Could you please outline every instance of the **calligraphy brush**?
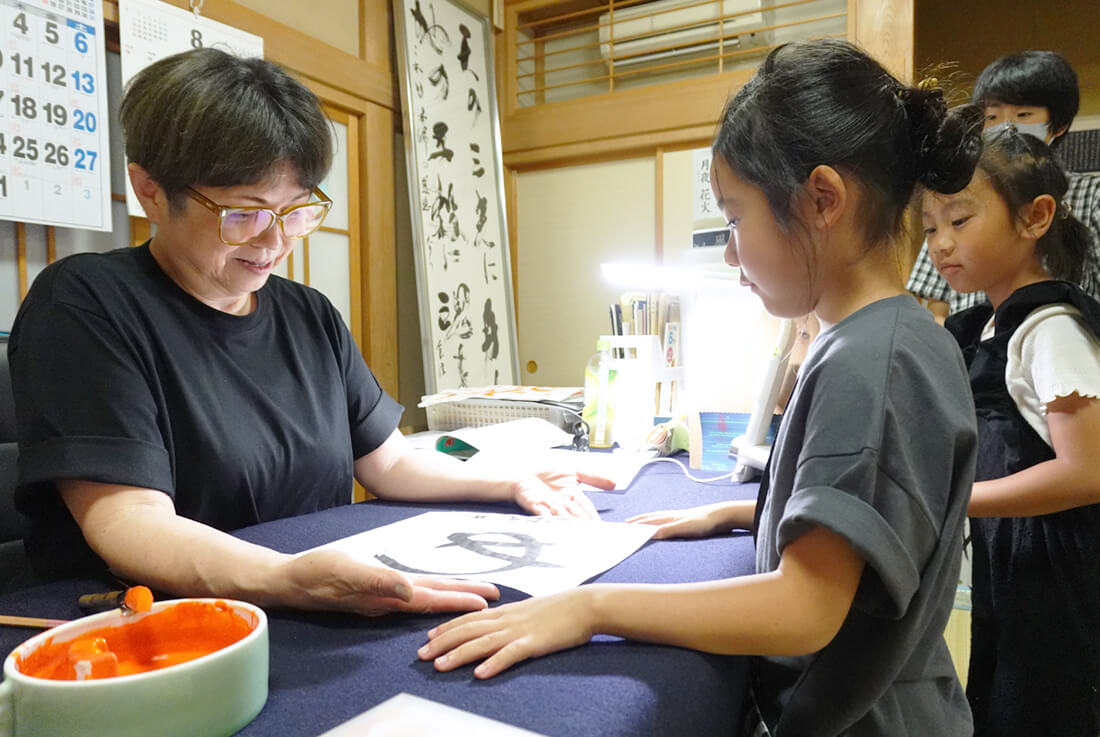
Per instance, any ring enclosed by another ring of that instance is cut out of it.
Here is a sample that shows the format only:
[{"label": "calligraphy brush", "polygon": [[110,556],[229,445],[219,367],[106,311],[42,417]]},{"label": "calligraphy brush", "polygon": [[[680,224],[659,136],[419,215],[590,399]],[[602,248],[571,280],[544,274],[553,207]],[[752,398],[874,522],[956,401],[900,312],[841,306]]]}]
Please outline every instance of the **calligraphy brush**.
[{"label": "calligraphy brush", "polygon": [[37,628],[48,629],[66,623],[68,620],[28,617],[9,615],[0,615],[0,625],[22,627]]}]

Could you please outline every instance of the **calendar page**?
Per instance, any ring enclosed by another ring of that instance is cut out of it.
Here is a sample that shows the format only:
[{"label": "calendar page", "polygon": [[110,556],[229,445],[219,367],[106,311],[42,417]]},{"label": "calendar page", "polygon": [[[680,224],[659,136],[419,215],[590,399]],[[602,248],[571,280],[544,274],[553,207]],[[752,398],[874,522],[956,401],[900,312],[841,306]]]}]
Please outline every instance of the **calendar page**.
[{"label": "calendar page", "polygon": [[107,231],[111,230],[109,148],[104,39],[100,0],[0,0],[0,218],[30,223]]},{"label": "calendar page", "polygon": [[[122,84],[124,88],[131,78],[145,67],[162,58],[195,48],[214,47],[241,57],[263,57],[263,38],[157,0],[119,0]],[[128,211],[135,216],[145,215],[126,177],[126,191]]]}]

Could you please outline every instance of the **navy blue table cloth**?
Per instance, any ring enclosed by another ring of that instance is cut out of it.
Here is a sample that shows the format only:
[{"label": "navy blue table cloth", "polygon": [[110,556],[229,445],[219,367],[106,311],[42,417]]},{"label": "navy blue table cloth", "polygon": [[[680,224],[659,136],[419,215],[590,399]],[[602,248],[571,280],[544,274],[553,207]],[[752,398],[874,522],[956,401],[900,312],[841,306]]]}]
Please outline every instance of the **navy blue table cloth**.
[{"label": "navy blue table cloth", "polygon": [[[740,717],[747,666],[746,658],[703,654],[678,648],[628,642],[602,635],[586,646],[527,661],[488,681],[476,681],[469,666],[443,675],[416,657],[416,651],[426,640],[426,631],[454,615],[391,615],[374,619],[348,615],[270,611],[270,695],[264,710],[239,736],[314,737],[403,691],[553,737],[626,737],[634,735],[733,735]],[[671,583],[709,580],[752,573],[754,565],[753,543],[747,532],[701,540],[651,541],[623,562],[593,580],[603,582]],[[245,528],[233,534],[243,539],[291,553],[435,509],[515,512],[511,505],[420,505],[374,501]],[[669,462],[646,466],[627,493],[591,492],[590,497],[606,521],[622,521],[635,514],[727,500],[756,498],[757,484],[699,484],[686,479],[680,469]],[[0,597],[0,613],[65,619],[80,617],[77,596],[110,587],[109,582],[87,579],[59,582]],[[1,627],[0,652],[7,653],[34,633],[25,629]],[[502,587],[503,603],[526,597],[522,593]]]}]

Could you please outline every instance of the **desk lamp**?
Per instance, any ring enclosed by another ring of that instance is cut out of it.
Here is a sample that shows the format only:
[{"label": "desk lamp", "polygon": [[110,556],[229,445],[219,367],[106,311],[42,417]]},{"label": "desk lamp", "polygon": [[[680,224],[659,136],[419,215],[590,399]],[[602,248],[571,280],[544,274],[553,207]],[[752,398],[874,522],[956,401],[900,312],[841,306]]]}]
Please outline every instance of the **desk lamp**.
[{"label": "desk lamp", "polygon": [[767,436],[788,363],[788,357],[795,332],[791,320],[777,320],[766,314],[759,300],[739,285],[739,271],[721,262],[722,245],[690,249],[683,263],[667,265],[613,263],[600,265],[603,278],[613,286],[629,290],[657,290],[680,295],[684,367],[684,386],[677,406],[682,410],[729,410],[750,414],[745,434],[732,439],[728,454],[737,459],[733,478],[746,481],[765,465],[770,451]]}]

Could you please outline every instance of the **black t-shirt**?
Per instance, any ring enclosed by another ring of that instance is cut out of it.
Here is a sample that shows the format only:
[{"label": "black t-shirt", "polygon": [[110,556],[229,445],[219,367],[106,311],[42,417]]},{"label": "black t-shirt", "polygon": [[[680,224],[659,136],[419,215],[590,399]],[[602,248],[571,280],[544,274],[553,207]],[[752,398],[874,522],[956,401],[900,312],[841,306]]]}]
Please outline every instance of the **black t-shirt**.
[{"label": "black t-shirt", "polygon": [[229,315],[204,305],[178,287],[158,266],[147,246],[72,256],[47,267],[36,279],[17,316],[9,344],[20,446],[17,506],[33,519],[26,546],[40,574],[53,577],[102,568],[54,489],[56,479],[78,479],[158,489],[172,497],[178,514],[224,531],[347,503],[351,501],[354,460],[377,448],[396,427],[403,409],[379,387],[336,310],[319,291],[273,275],[257,293],[256,311],[246,316]]}]

